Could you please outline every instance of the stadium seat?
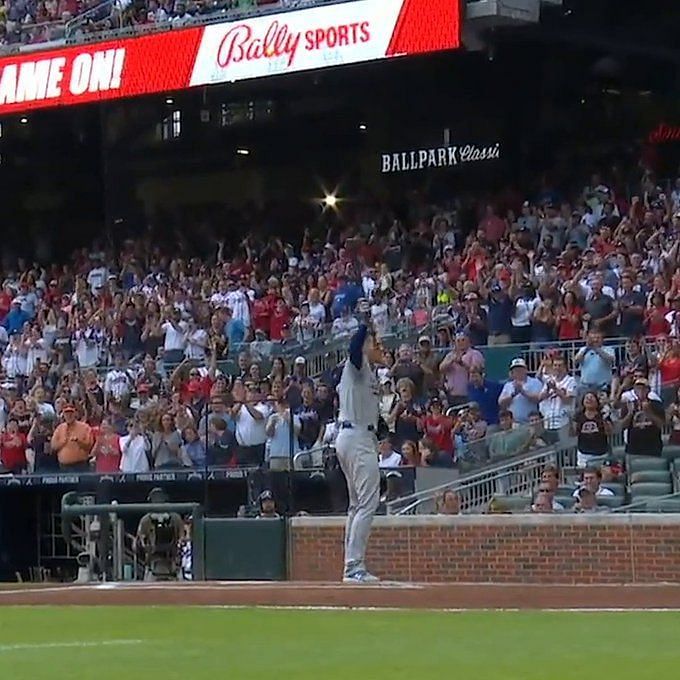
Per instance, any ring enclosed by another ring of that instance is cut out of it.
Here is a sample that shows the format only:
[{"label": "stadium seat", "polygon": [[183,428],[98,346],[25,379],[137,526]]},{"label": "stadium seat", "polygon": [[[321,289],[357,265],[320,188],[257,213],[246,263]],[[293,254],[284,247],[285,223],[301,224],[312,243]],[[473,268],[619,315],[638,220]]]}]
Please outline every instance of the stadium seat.
[{"label": "stadium seat", "polygon": [[624,506],[624,495],[616,495],[614,496],[597,496],[597,505],[609,508],[616,508]]},{"label": "stadium seat", "polygon": [[648,512],[673,513],[680,513],[680,498],[676,498],[660,499],[650,498],[646,504],[645,510]]},{"label": "stadium seat", "polygon": [[[601,486],[610,490],[617,496],[625,496],[625,484],[622,482],[602,482]],[[647,480],[650,481],[656,481],[654,480]]]},{"label": "stadium seat", "polygon": [[634,502],[641,497],[650,497],[668,495],[672,493],[672,485],[669,480],[668,482],[644,482],[631,485],[631,496]]},{"label": "stadium seat", "polygon": [[631,484],[636,484],[648,482],[671,483],[671,472],[664,470],[642,470],[631,474],[630,477]]},{"label": "stadium seat", "polygon": [[577,499],[570,495],[555,495],[555,501],[561,504],[566,510],[570,510],[575,504]]},{"label": "stadium seat", "polygon": [[664,445],[663,450],[663,455],[666,459],[673,460],[680,457],[680,446],[676,445]]},{"label": "stadium seat", "polygon": [[667,471],[669,468],[669,464],[667,459],[662,457],[646,456],[638,456],[628,455],[626,461],[626,468],[629,474],[640,471],[663,470]]},{"label": "stadium seat", "polygon": [[493,507],[496,512],[524,512],[529,511],[532,503],[532,498],[528,496],[502,495],[495,495],[491,502]]}]

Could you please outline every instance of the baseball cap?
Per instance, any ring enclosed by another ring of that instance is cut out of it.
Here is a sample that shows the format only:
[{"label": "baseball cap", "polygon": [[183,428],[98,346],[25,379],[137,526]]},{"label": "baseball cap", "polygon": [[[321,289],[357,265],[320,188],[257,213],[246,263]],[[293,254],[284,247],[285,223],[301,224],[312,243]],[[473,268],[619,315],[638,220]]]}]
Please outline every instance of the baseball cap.
[{"label": "baseball cap", "polygon": [[273,500],[274,498],[272,491],[267,489],[261,492],[258,498],[258,501],[261,502],[265,500]]},{"label": "baseball cap", "polygon": [[518,367],[521,367],[526,368],[527,366],[525,361],[521,358],[516,358],[511,361],[510,365],[510,369]]},{"label": "baseball cap", "polygon": [[425,335],[421,336],[420,336],[418,340],[418,344],[426,343],[431,344],[431,341],[429,337]]},{"label": "baseball cap", "polygon": [[62,413],[73,412],[77,411],[76,410],[74,406],[70,404],[66,404],[62,409]]},{"label": "baseball cap", "polygon": [[636,379],[635,380],[633,384],[635,385],[639,385],[649,387],[649,381],[645,378],[640,377]]},{"label": "baseball cap", "polygon": [[306,364],[306,360],[304,357],[300,356],[299,356],[295,358],[294,363],[294,364],[299,365],[304,365]]}]

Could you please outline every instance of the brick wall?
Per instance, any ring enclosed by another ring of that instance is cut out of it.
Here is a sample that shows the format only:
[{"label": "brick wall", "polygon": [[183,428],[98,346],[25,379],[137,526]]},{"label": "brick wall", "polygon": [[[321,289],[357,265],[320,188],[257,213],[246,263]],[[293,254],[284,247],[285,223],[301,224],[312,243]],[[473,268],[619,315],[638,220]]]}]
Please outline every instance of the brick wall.
[{"label": "brick wall", "polygon": [[[367,562],[369,569],[384,579],[417,582],[481,582],[566,584],[680,582],[680,515],[637,515],[566,516],[508,515],[444,517],[377,517],[370,540]],[[291,520],[289,550],[289,572],[291,580],[314,581],[336,581],[341,577],[344,518],[324,518],[304,517]]]}]

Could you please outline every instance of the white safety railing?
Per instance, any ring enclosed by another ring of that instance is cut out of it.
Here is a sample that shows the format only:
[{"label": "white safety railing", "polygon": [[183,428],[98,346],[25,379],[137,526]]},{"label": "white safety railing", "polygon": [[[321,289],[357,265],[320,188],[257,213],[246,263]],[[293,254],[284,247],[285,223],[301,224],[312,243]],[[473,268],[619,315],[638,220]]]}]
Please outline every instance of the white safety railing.
[{"label": "white safety railing", "polygon": [[542,448],[535,452],[500,463],[461,477],[454,481],[390,501],[387,505],[387,513],[396,515],[413,514],[429,514],[434,511],[437,498],[447,490],[455,491],[460,498],[461,512],[475,513],[484,512],[495,495],[499,494],[530,495],[540,480],[541,473],[547,465],[555,465],[559,468],[575,467],[576,463],[576,450],[573,439],[556,446]]}]

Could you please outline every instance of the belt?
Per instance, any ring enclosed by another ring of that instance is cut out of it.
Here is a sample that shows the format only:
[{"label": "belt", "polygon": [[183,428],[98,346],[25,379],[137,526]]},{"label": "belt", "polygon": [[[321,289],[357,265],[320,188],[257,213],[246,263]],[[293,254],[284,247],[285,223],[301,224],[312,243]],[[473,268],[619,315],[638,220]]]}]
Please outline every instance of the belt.
[{"label": "belt", "polygon": [[340,429],[365,429],[370,432],[375,432],[376,429],[375,426],[370,424],[366,426],[359,426],[347,421],[343,421],[339,423]]}]

